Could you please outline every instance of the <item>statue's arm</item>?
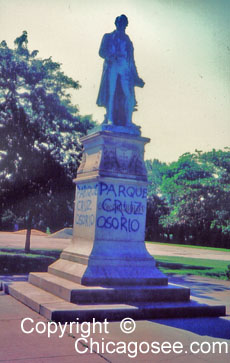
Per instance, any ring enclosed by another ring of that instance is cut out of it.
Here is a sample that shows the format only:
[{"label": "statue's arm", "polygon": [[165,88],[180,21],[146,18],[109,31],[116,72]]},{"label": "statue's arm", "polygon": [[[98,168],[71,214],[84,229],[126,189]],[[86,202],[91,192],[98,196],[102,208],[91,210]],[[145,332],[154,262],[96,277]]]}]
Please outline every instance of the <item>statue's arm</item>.
[{"label": "statue's arm", "polygon": [[108,59],[112,57],[113,55],[109,42],[109,35],[107,34],[105,34],[102,39],[101,45],[100,46],[99,53],[100,57],[102,57],[104,59]]},{"label": "statue's arm", "polygon": [[130,61],[131,70],[134,82],[134,85],[140,87],[144,87],[145,82],[139,77],[136,66],[134,58],[134,49],[131,41],[130,52],[130,56],[131,54]]}]

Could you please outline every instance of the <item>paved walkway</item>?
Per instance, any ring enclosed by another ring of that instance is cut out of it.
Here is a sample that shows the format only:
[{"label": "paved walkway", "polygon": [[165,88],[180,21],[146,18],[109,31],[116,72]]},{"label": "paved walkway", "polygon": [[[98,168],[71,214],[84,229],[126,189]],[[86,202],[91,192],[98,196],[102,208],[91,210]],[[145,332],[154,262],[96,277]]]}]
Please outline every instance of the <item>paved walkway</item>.
[{"label": "paved walkway", "polygon": [[[71,239],[54,238],[47,236],[31,235],[31,248],[36,249],[57,249],[61,250],[65,248],[69,245]],[[10,233],[4,232],[0,232],[0,248],[8,247],[13,248],[24,248],[25,244],[25,234]]]},{"label": "paved walkway", "polygon": [[230,252],[214,250],[210,249],[195,248],[184,247],[172,245],[169,245],[161,243],[157,244],[147,243],[146,245],[149,252],[153,255],[173,256],[186,257],[205,259],[211,259],[216,260],[229,261],[230,263]]},{"label": "paved walkway", "polygon": [[[47,320],[0,290],[0,362],[25,363],[35,362],[39,363],[106,362],[140,362],[201,363],[214,362],[229,363],[230,351],[230,286],[229,282],[197,276],[175,276],[168,278],[170,282],[180,285],[190,287],[193,298],[211,304],[223,304],[227,306],[227,316],[218,318],[172,319],[168,319],[137,321],[135,330],[132,334],[123,333],[120,328],[120,322],[110,322],[108,328],[108,335],[104,332],[92,334],[78,345],[79,350],[85,350],[84,354],[78,353],[75,349],[75,341],[81,336],[75,332],[69,335],[67,331],[61,339],[57,333],[48,338],[47,334],[42,334],[35,331],[30,334],[23,333],[21,329],[21,321],[25,318],[30,318],[34,320],[33,327],[37,323],[41,330],[43,321],[47,325]],[[71,242],[67,239],[57,239],[40,236],[32,236],[31,248],[55,248],[62,249]],[[0,247],[23,247],[25,236],[12,234],[0,233]],[[169,345],[180,341],[181,353],[147,352],[148,345],[153,341],[157,350],[164,343],[165,350],[169,351]],[[87,345],[90,338],[99,343],[100,352],[89,353]],[[152,254],[163,254],[161,250],[167,246],[147,244]],[[186,249],[190,257],[194,257],[198,253],[206,252],[201,258],[206,258],[207,251],[195,249]],[[109,342],[113,342],[108,345],[109,350],[120,345],[120,350],[111,354],[101,348]],[[0,277],[3,280],[17,279],[22,277],[14,276],[12,277]],[[223,343],[220,354],[216,342]],[[31,322],[27,322],[26,329],[32,328]],[[193,347],[196,353],[191,352],[191,345],[194,341]],[[221,259],[221,254],[214,258]],[[135,349],[139,346],[136,357]],[[214,346],[216,351],[212,353]],[[128,357],[135,356],[135,358]]]},{"label": "paved walkway", "polygon": [[[79,350],[85,350],[84,355],[75,351],[75,341],[81,336],[74,331],[71,335],[67,329],[63,337],[59,338],[60,333],[53,334],[48,338],[47,333],[40,334],[35,331],[29,335],[22,332],[21,325],[22,319],[27,318],[33,319],[34,323],[27,322],[25,329],[29,330],[39,322],[39,330],[43,321],[47,327],[47,320],[10,296],[0,291],[0,362],[24,363],[33,362],[41,363],[104,362],[157,362],[198,363],[213,362],[229,363],[230,347],[230,315],[218,318],[171,319],[137,321],[135,331],[130,334],[123,333],[120,328],[120,322],[109,322],[107,335],[105,331],[93,333],[78,345]],[[177,277],[171,278],[171,282],[178,283],[184,286],[190,286],[193,297],[205,299],[210,303],[226,303],[230,314],[229,284],[224,281],[205,279],[190,276],[186,278]],[[145,352],[148,347],[154,341],[157,348],[163,343],[168,346],[180,341],[181,353],[150,353],[137,352],[136,358],[131,358],[127,355],[135,355],[135,347],[142,343],[141,349]],[[115,352],[111,354],[103,350],[102,345],[112,341],[108,347],[112,349],[115,344],[126,344],[126,353]],[[99,343],[100,351],[91,353],[87,350],[87,345],[90,338]],[[194,350],[202,349],[206,352],[216,346],[216,353],[191,352],[190,346],[194,342]],[[216,342],[223,342],[222,352],[218,354]],[[224,352],[228,349],[228,355]]]}]

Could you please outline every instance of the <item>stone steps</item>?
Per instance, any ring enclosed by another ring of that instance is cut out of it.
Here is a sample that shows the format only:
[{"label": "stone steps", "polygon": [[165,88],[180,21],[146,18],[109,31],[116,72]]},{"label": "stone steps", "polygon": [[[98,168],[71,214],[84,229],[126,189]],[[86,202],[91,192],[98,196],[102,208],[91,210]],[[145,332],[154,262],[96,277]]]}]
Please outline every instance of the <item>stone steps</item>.
[{"label": "stone steps", "polygon": [[99,304],[94,303],[88,304],[75,304],[67,301],[28,282],[16,282],[9,285],[9,293],[17,299],[34,310],[48,319],[58,322],[68,322],[75,321],[77,317],[81,321],[90,321],[94,318],[97,320],[102,321],[106,318],[110,321],[119,320],[128,317],[138,320],[139,319],[175,318],[183,317],[214,316],[218,316],[225,315],[225,306],[209,306],[202,304],[200,304],[193,300],[178,302],[145,302],[120,304],[116,303],[107,304],[109,303]]},{"label": "stone steps", "polygon": [[188,301],[190,296],[190,289],[179,287],[175,285],[161,286],[128,286],[124,287],[120,286],[110,287],[90,287],[78,284],[56,276],[49,273],[30,273],[29,278],[30,283],[63,299],[69,302],[81,304],[108,303],[127,303],[147,302],[182,301]]}]

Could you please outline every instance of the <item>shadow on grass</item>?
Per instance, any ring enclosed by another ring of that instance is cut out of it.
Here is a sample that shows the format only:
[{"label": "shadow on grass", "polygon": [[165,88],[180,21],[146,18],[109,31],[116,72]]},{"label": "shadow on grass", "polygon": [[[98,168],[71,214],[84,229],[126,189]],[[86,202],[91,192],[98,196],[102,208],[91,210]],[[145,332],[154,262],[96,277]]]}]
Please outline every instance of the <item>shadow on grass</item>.
[{"label": "shadow on grass", "polygon": [[[229,261],[210,260],[183,258],[177,263],[178,257],[166,257],[167,260],[163,260],[155,257],[156,265],[161,271],[167,275],[172,275],[176,274],[183,275],[189,275],[204,276],[212,278],[215,278],[223,280],[228,280],[227,273],[229,267]],[[187,259],[188,263],[184,263]]]},{"label": "shadow on grass", "polygon": [[31,248],[30,253],[26,254],[24,249],[20,248],[14,248],[6,247],[4,248],[0,248],[0,253],[11,253],[23,255],[37,255],[48,256],[52,257],[59,258],[60,254],[62,250],[52,249],[47,249],[43,250],[37,249],[32,249]]},{"label": "shadow on grass", "polygon": [[26,254],[23,249],[2,248],[0,251],[0,274],[5,275],[19,274],[23,274],[31,272],[46,272],[49,265],[56,261],[59,257],[61,251],[57,250],[31,250],[31,253]]}]

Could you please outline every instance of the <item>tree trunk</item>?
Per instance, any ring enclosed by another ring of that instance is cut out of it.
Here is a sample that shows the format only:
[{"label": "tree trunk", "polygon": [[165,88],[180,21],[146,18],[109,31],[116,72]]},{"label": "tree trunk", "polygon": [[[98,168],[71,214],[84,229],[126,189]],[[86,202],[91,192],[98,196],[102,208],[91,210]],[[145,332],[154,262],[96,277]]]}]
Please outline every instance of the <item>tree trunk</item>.
[{"label": "tree trunk", "polygon": [[32,219],[32,215],[30,211],[29,214],[27,218],[27,230],[26,234],[25,249],[25,253],[29,253],[30,251],[30,243],[31,231]]},{"label": "tree trunk", "polygon": [[25,249],[25,253],[29,253],[30,251],[30,240],[31,232],[31,228],[28,228],[26,234]]}]

